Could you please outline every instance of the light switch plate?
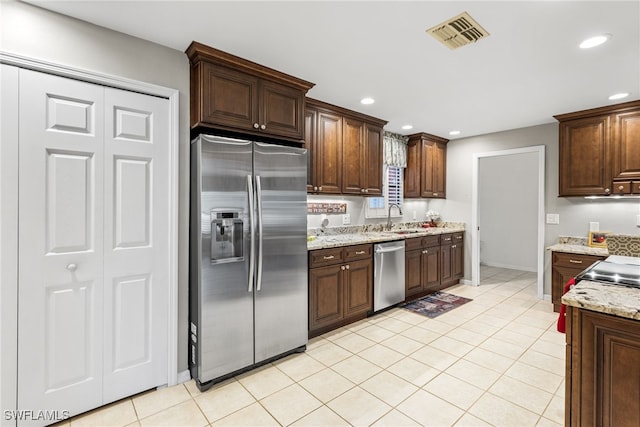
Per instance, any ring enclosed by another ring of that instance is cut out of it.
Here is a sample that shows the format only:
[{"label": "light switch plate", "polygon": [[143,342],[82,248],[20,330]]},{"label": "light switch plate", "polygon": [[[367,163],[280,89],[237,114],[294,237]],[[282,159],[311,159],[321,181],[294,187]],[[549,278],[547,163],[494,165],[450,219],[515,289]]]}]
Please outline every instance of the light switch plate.
[{"label": "light switch plate", "polygon": [[590,222],[589,225],[589,231],[599,231],[599,222]]},{"label": "light switch plate", "polygon": [[343,214],[342,217],[342,224],[345,225],[349,225],[350,223],[350,214]]},{"label": "light switch plate", "polygon": [[640,227],[640,215],[639,213],[636,217],[636,226]]},{"label": "light switch plate", "polygon": [[546,223],[549,224],[559,224],[559,214],[552,214],[548,213],[547,215],[546,213]]}]

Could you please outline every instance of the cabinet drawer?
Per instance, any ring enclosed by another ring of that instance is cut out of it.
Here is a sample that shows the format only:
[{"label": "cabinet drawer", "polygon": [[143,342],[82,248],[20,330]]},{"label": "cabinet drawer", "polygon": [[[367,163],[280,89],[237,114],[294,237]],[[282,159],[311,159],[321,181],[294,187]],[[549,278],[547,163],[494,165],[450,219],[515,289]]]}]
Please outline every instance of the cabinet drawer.
[{"label": "cabinet drawer", "polygon": [[405,251],[409,251],[421,248],[422,246],[422,238],[407,238],[409,239],[405,239]]},{"label": "cabinet drawer", "polygon": [[339,248],[322,249],[309,252],[309,268],[331,265],[343,262],[343,247],[337,247]]},{"label": "cabinet drawer", "polygon": [[422,238],[422,247],[430,247],[439,246],[440,244],[440,235],[435,235],[431,236],[426,236]]},{"label": "cabinet drawer", "polygon": [[460,243],[463,241],[464,237],[462,232],[458,232],[460,233],[454,233],[453,236],[453,242],[456,243]]},{"label": "cabinet drawer", "polygon": [[349,246],[344,248],[344,261],[350,261],[354,260],[361,259],[371,258],[372,252],[372,244],[366,244],[362,245]]},{"label": "cabinet drawer", "polygon": [[559,252],[553,252],[552,263],[552,267],[563,267],[574,268],[581,271],[588,267],[596,261],[604,259],[604,257],[600,256],[579,254],[575,254]]},{"label": "cabinet drawer", "polygon": [[453,234],[442,234],[440,240],[441,244],[444,245],[452,244],[453,242]]}]

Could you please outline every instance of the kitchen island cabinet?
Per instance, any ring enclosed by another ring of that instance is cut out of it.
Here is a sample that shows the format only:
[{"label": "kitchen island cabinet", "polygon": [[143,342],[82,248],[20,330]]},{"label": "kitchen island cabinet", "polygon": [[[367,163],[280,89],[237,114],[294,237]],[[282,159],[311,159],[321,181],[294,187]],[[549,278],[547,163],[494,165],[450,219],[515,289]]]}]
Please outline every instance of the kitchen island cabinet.
[{"label": "kitchen island cabinet", "polygon": [[582,281],[561,300],[567,305],[565,420],[565,426],[597,426],[634,427],[640,425],[640,412],[637,407],[640,400],[640,318],[640,289]]},{"label": "kitchen island cabinet", "polygon": [[577,196],[627,194],[640,194],[640,100],[625,103],[554,116],[559,122],[559,196]]},{"label": "kitchen island cabinet", "polygon": [[313,337],[364,318],[373,310],[373,271],[372,244],[366,244],[334,248],[315,250],[309,252],[309,337]]},{"label": "kitchen island cabinet", "polygon": [[305,94],[314,84],[204,45],[193,41],[186,51],[191,67],[190,85],[191,89],[191,129],[210,130],[243,134],[265,138],[303,143],[304,139],[304,128]]}]

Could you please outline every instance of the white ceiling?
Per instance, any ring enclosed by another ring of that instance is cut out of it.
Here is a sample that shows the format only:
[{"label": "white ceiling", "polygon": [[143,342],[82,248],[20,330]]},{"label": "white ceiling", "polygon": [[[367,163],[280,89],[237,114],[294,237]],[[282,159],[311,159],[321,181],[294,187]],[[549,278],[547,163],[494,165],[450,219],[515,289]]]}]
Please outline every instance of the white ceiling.
[{"label": "white ceiling", "polygon": [[[122,2],[89,0],[61,1],[28,0],[33,4],[182,51],[194,40],[315,83],[308,96],[388,120],[387,130],[406,134],[423,131],[451,139],[552,122],[554,115],[640,98],[640,1],[495,1],[349,1],[345,2],[311,1],[126,1]],[[426,34],[425,30],[463,12],[467,12],[490,33],[489,37],[474,44],[451,51]],[[606,32],[613,36],[607,44],[588,50],[582,50],[577,47],[584,38]],[[629,92],[631,96],[621,101],[609,101],[607,96],[618,92]],[[373,105],[360,105],[359,100],[367,95],[377,99]],[[456,138],[447,134],[453,129],[462,131]],[[412,131],[401,130],[403,124],[413,124]]]}]

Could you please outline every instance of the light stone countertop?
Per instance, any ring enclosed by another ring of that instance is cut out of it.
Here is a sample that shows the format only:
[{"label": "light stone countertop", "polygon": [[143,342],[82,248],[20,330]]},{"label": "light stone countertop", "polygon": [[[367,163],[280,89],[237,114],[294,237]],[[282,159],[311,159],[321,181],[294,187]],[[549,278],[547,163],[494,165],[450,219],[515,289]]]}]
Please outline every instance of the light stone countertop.
[{"label": "light stone countertop", "polygon": [[591,247],[586,245],[574,244],[559,244],[561,243],[547,247],[546,249],[551,251],[578,254],[594,255],[605,256],[605,257],[609,255],[607,248]]},{"label": "light stone countertop", "polygon": [[598,282],[584,280],[581,281],[562,297],[562,303],[572,306],[598,312],[636,320],[640,320],[640,289],[636,288],[617,285],[611,285]]},{"label": "light stone countertop", "polygon": [[[416,228],[408,229],[395,229],[392,231],[367,231],[351,233],[319,235],[313,240],[307,242],[307,250],[313,250],[354,245],[372,243],[376,243],[401,240],[410,238],[457,232],[464,232],[464,226],[448,226],[444,227],[436,227],[420,229]],[[404,231],[412,231],[405,234],[396,233]]]}]

